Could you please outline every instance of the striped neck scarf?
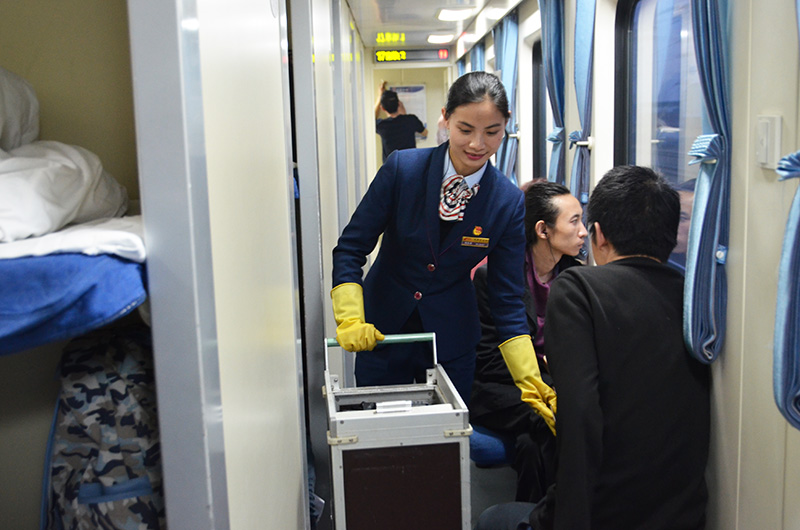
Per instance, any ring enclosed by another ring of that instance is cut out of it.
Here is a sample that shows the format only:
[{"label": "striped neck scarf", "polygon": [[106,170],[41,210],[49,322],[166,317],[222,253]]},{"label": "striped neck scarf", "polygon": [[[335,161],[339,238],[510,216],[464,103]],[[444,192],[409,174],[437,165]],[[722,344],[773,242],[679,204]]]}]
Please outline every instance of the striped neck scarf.
[{"label": "striped neck scarf", "polygon": [[464,212],[468,202],[479,190],[479,184],[469,187],[465,181],[463,176],[456,174],[443,180],[440,194],[439,217],[444,221],[462,221],[464,216]]}]

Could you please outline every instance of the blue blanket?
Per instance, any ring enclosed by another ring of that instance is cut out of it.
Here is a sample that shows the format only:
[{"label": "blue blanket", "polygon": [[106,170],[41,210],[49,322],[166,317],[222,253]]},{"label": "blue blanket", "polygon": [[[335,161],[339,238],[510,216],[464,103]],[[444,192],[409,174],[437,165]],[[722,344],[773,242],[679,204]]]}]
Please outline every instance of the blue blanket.
[{"label": "blue blanket", "polygon": [[71,253],[0,260],[0,355],[13,353],[54,341],[74,337],[101,326],[125,315],[142,303],[146,297],[144,265],[109,255],[91,256]]}]

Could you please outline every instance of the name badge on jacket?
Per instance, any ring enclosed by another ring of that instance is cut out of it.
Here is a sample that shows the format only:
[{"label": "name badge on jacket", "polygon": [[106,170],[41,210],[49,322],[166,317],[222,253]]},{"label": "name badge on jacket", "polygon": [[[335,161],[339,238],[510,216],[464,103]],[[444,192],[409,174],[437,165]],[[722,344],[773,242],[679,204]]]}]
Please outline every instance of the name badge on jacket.
[{"label": "name badge on jacket", "polygon": [[489,244],[489,238],[482,237],[478,237],[462,236],[461,246],[469,247],[484,248],[488,248]]}]

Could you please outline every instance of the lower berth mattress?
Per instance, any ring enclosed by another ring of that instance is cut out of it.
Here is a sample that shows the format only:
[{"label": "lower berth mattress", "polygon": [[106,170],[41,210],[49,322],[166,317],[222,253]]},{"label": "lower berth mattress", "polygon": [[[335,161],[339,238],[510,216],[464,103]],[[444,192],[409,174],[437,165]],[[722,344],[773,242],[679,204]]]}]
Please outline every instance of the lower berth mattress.
[{"label": "lower berth mattress", "polygon": [[72,338],[104,325],[131,312],[147,298],[145,264],[106,254],[92,256],[78,253],[62,253],[0,260],[0,355],[10,354],[54,341]]}]

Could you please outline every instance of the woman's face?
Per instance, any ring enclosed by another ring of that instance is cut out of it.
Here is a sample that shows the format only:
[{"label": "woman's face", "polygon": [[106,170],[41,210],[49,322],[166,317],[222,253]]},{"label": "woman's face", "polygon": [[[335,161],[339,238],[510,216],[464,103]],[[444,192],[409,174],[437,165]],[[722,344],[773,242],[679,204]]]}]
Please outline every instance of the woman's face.
[{"label": "woman's face", "polygon": [[551,249],[563,255],[576,256],[580,251],[584,244],[585,239],[588,233],[582,221],[582,208],[578,200],[572,195],[565,194],[553,197],[552,202],[559,212],[554,227],[547,227],[547,236]]},{"label": "woman's face", "polygon": [[499,148],[503,139],[507,116],[504,116],[488,98],[480,102],[461,105],[455,109],[449,117],[445,117],[445,123],[450,135],[450,143],[449,152],[455,170],[462,175],[469,175],[480,169],[484,164]]}]

